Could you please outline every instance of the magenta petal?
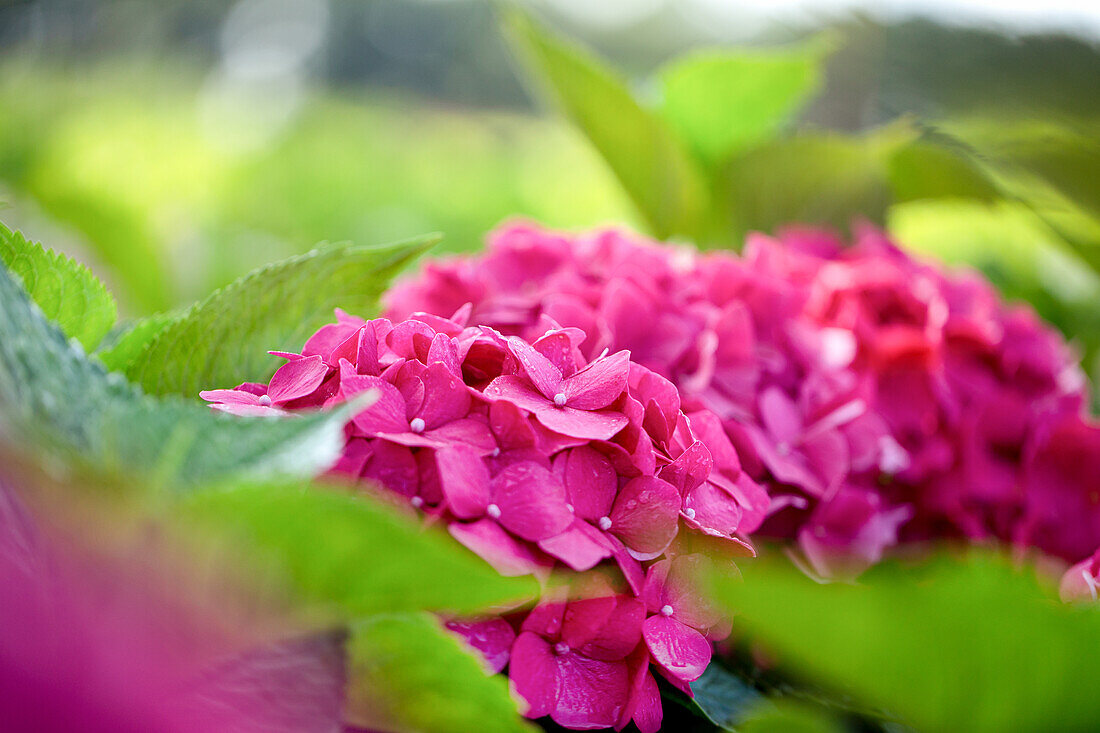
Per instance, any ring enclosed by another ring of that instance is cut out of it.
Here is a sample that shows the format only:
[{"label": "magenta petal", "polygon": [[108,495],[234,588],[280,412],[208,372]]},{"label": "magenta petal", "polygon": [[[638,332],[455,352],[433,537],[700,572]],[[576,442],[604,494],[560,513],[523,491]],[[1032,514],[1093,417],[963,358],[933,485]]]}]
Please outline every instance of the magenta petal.
[{"label": "magenta petal", "polygon": [[595,522],[600,518],[609,514],[618,488],[618,477],[608,458],[589,446],[582,446],[561,452],[555,459],[555,470],[561,477],[566,488],[567,494],[577,517]]},{"label": "magenta petal", "polygon": [[641,638],[642,624],[646,616],[644,604],[637,599],[626,596],[617,596],[610,611],[599,625],[587,626],[583,623],[583,605],[600,599],[577,601],[568,605],[561,638],[585,656],[606,661],[622,660],[636,648]]},{"label": "magenta petal", "polygon": [[643,625],[643,636],[654,661],[671,675],[685,682],[693,681],[702,675],[709,663],[712,655],[712,646],[701,633],[672,618],[661,615],[655,615],[646,619]]},{"label": "magenta petal", "polygon": [[457,419],[465,417],[470,409],[472,399],[469,391],[460,378],[451,373],[444,364],[434,363],[427,368],[421,377],[424,387],[424,396],[422,406],[416,415],[424,421],[426,428],[430,430]]},{"label": "magenta petal", "polygon": [[[212,390],[200,391],[199,395],[201,399],[219,404],[230,405],[262,406],[266,403],[258,395],[238,389],[218,389]],[[270,405],[270,399],[266,402]]]},{"label": "magenta petal", "polygon": [[482,455],[486,455],[492,452],[496,447],[496,443],[484,419],[475,416],[456,420],[423,434],[437,443],[461,443],[472,447]]},{"label": "magenta petal", "polygon": [[405,496],[416,496],[419,492],[419,470],[415,457],[409,448],[380,440],[373,440],[372,445],[372,453],[362,473],[363,478],[376,482],[392,491]]},{"label": "magenta petal", "polygon": [[460,519],[468,519],[484,515],[485,509],[489,502],[489,472],[479,454],[469,447],[452,446],[437,450],[435,455],[442,491],[452,513]]},{"label": "magenta petal", "polygon": [[564,331],[557,331],[546,335],[534,342],[533,348],[541,354],[558,369],[561,374],[567,376],[576,371],[575,348],[569,334]]},{"label": "magenta petal", "polygon": [[493,400],[503,400],[525,410],[534,411],[552,405],[549,400],[532,387],[529,381],[516,375],[505,375],[495,379],[487,385],[483,393],[486,398]]},{"label": "magenta petal", "polygon": [[337,367],[341,359],[346,360],[354,365],[358,363],[358,357],[360,346],[366,331],[366,327],[361,327],[350,335],[346,340],[332,350],[329,354],[325,355],[325,360],[330,366]]},{"label": "magenta petal", "polygon": [[448,530],[455,539],[484,560],[503,576],[510,577],[531,574],[545,564],[534,551],[526,544],[509,534],[493,520],[486,518],[470,523],[454,522],[448,525]]},{"label": "magenta petal", "polygon": [[466,643],[478,651],[485,661],[490,674],[500,673],[509,662],[511,648],[516,638],[516,634],[509,623],[499,617],[481,620],[471,621],[454,620],[446,622],[446,627],[462,637]]},{"label": "magenta petal", "polygon": [[773,387],[765,390],[760,396],[758,406],[763,425],[776,441],[790,445],[797,441],[802,431],[803,421],[797,405],[778,388]]},{"label": "magenta petal", "polygon": [[521,448],[530,448],[536,446],[536,435],[531,423],[525,413],[521,412],[520,408],[510,402],[504,401],[496,401],[489,404],[489,426],[501,449],[505,451]]},{"label": "magenta petal", "polygon": [[560,684],[556,708],[551,714],[553,720],[564,727],[577,729],[614,727],[628,702],[630,694],[629,667],[624,661],[607,662],[591,659],[581,654],[567,653],[557,657]]},{"label": "magenta petal", "polygon": [[537,390],[547,399],[552,399],[561,389],[562,378],[561,371],[549,360],[524,340],[510,336],[507,340],[509,350]]},{"label": "magenta petal", "polygon": [[649,658],[648,651],[641,647],[644,657],[641,662],[633,665],[630,702],[620,723],[621,728],[633,720],[640,733],[658,733],[661,727],[663,712],[660,691],[656,681],[649,670]]},{"label": "magenta petal", "polygon": [[687,494],[705,481],[710,474],[713,467],[713,461],[710,452],[702,442],[696,441],[671,463],[665,466],[660,470],[659,477],[676,487],[682,496]]},{"label": "magenta petal", "polygon": [[549,643],[534,633],[524,631],[517,638],[512,648],[509,676],[512,692],[526,703],[527,708],[524,714],[529,718],[539,718],[551,714],[556,708],[561,683],[558,671],[558,662]]},{"label": "magenta petal", "polygon": [[621,540],[634,556],[640,559],[649,559],[664,551],[675,537],[678,527],[678,520],[681,500],[679,493],[671,484],[653,477],[642,476],[631,480],[620,491],[610,515],[610,531]]},{"label": "magenta petal", "polygon": [[356,428],[370,435],[382,433],[398,433],[408,431],[410,426],[406,419],[406,404],[398,389],[381,378],[358,375],[341,375],[341,393],[346,399],[367,390],[374,390],[378,396],[374,402],[353,417],[352,421]]},{"label": "magenta petal", "polygon": [[621,413],[610,411],[588,411],[575,409],[569,406],[559,407],[543,405],[533,411],[536,418],[541,424],[553,431],[571,437],[592,440],[609,440],[629,424],[627,417]]},{"label": "magenta petal", "polygon": [[451,373],[457,376],[461,376],[461,367],[457,348],[453,338],[443,333],[437,333],[433,339],[427,355],[427,365],[441,364]]},{"label": "magenta petal", "polygon": [[537,543],[540,549],[564,562],[573,569],[580,572],[590,569],[604,559],[612,555],[612,551],[601,533],[582,520],[576,520],[573,525],[560,534],[541,540]]},{"label": "magenta petal", "polygon": [[730,536],[739,530],[744,514],[744,509],[737,499],[720,485],[716,479],[704,483],[689,493],[684,501],[683,508],[686,517],[691,520],[708,534],[726,537]]},{"label": "magenta petal", "polygon": [[566,398],[566,404],[577,409],[594,410],[605,408],[614,402],[626,388],[629,369],[629,351],[619,352],[595,361],[564,381],[562,388]]},{"label": "magenta petal", "polygon": [[338,348],[358,331],[361,326],[340,322],[324,325],[305,342],[302,351],[302,356],[320,356],[334,366],[338,363],[338,358],[331,358],[332,352]]},{"label": "magenta petal", "polygon": [[573,523],[574,518],[566,505],[565,489],[560,480],[544,467],[532,462],[524,462],[510,465],[494,477],[491,483],[491,495],[492,505],[488,511],[492,517],[494,505],[501,525],[518,536],[531,541],[543,540],[561,533]]},{"label": "magenta petal", "polygon": [[311,356],[298,360],[289,362],[278,369],[273,376],[269,384],[268,394],[273,404],[280,404],[309,395],[320,386],[328,372],[328,368],[321,356]]}]

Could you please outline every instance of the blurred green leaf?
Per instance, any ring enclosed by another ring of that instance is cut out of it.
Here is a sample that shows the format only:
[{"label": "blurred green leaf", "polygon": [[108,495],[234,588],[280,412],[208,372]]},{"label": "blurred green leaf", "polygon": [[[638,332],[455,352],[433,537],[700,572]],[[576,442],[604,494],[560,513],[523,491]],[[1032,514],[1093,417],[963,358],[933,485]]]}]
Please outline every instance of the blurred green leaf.
[{"label": "blurred green leaf", "polygon": [[674,130],[680,134],[705,163],[714,165],[729,157],[733,152],[763,141],[776,133],[820,87],[822,79],[822,61],[831,45],[821,37],[810,42],[789,48],[729,50],[719,49],[697,52],[676,59],[658,72],[661,90],[660,112]]},{"label": "blurred green leaf", "polygon": [[900,148],[889,157],[887,162],[888,176],[896,202],[935,198],[970,198],[982,201],[992,201],[1000,197],[995,185],[969,158],[964,152],[950,149],[944,145],[921,140]]},{"label": "blurred green leaf", "polygon": [[662,120],[638,104],[622,80],[591,54],[547,33],[519,10],[509,9],[502,12],[502,25],[517,55],[524,61],[532,76],[545,87],[567,117],[581,129],[603,156],[635,203],[654,234],[662,239],[676,235],[700,237],[707,227],[708,193],[705,181],[693,158]]},{"label": "blurred green leaf", "polygon": [[172,517],[199,539],[205,552],[224,553],[223,561],[245,558],[254,575],[266,574],[285,589],[294,602],[339,622],[369,614],[421,610],[442,610],[470,614],[501,603],[523,601],[537,594],[537,586],[531,578],[505,578],[440,530],[423,528],[377,499],[309,485],[273,482],[196,491],[169,505]]},{"label": "blurred green leaf", "polygon": [[790,701],[780,700],[761,708],[738,727],[739,733],[840,733],[846,729],[833,717],[821,708]]},{"label": "blurred green leaf", "polygon": [[735,222],[734,239],[739,240],[750,230],[773,231],[777,226],[795,223],[830,226],[845,230],[857,216],[881,223],[892,198],[886,164],[889,157],[911,140],[914,133],[905,125],[891,125],[855,138],[827,132],[800,134],[794,137],[766,143],[733,158],[725,172],[726,199],[732,210]]},{"label": "blurred green leaf", "polygon": [[457,638],[443,629],[438,620],[424,614],[375,616],[353,626],[347,642],[348,666],[348,716],[351,723],[374,730],[396,733],[467,733],[480,730],[486,733],[530,732],[538,729],[520,718],[514,701],[510,698],[506,678],[500,675],[488,676],[480,663]]},{"label": "blurred green leaf", "polygon": [[94,354],[110,371],[123,371],[129,364],[133,363],[159,332],[182,317],[182,312],[165,312],[154,314],[119,327],[117,332],[108,334]]},{"label": "blurred green leaf", "polygon": [[871,707],[886,710],[919,729],[931,731],[1000,731],[1089,730],[1100,715],[1100,700],[1094,682],[1100,672],[1100,616],[1094,609],[1064,605],[1041,589],[1034,577],[997,556],[975,553],[964,563],[944,557],[909,572],[896,565],[874,569],[860,586],[813,583],[779,557],[744,565],[744,583],[714,578],[715,596],[736,612],[740,625],[791,667],[841,692],[849,693]]},{"label": "blurred green leaf", "polygon": [[117,315],[115,301],[102,283],[83,265],[60,253],[45,249],[41,244],[28,241],[20,232],[10,230],[0,222],[0,261],[21,280],[24,288],[47,318],[57,323],[66,335],[76,339],[87,349],[93,348],[113,326]]},{"label": "blurred green leaf", "polygon": [[[376,308],[378,299],[399,271],[439,239],[433,235],[401,243],[372,247],[333,243],[252,272],[200,302],[150,335],[145,328],[126,340],[121,351],[106,359],[151,394],[175,394],[194,398],[201,389],[231,387],[243,381],[261,381],[270,377],[280,361],[266,352],[273,350],[296,351],[318,327],[333,320],[333,308],[340,307],[356,315],[370,316]],[[116,361],[132,351],[137,339],[152,336],[127,364]]]},{"label": "blurred green leaf", "polygon": [[208,408],[176,399],[154,399],[93,361],[37,308],[5,267],[0,267],[0,410],[0,432],[69,463],[153,485],[186,485],[229,475],[309,475],[324,468],[336,458],[342,448],[347,409],[283,419],[243,418],[216,414]]}]

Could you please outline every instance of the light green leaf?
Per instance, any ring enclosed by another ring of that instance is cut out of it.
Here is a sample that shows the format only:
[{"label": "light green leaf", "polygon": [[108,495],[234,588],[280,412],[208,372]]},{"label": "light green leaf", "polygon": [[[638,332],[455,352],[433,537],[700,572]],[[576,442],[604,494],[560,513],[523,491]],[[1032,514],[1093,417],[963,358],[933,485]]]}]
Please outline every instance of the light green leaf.
[{"label": "light green leaf", "polygon": [[845,230],[857,216],[881,223],[892,197],[886,166],[888,157],[911,140],[914,133],[905,125],[892,125],[855,138],[833,133],[806,133],[790,138],[766,143],[734,158],[727,169],[727,198],[736,222],[735,231],[738,235],[754,230],[770,232],[780,225],[795,224],[826,225]]},{"label": "light green leaf", "polygon": [[341,622],[371,614],[401,611],[428,610],[474,613],[495,605],[527,600],[537,594],[537,584],[530,578],[505,578],[441,530],[424,528],[376,498],[332,489],[284,482],[268,482],[197,491],[170,505],[171,514],[216,554],[224,549],[226,558],[246,558],[255,576],[268,576],[298,604]]},{"label": "light green leaf", "polygon": [[721,162],[732,153],[763,141],[778,132],[820,87],[822,79],[822,61],[831,45],[819,38],[811,42],[787,48],[764,49],[710,50],[693,53],[676,59],[659,72],[661,99],[660,112],[676,132],[687,141],[702,160],[711,165]]},{"label": "light green leaf", "polygon": [[23,286],[48,319],[56,322],[69,337],[76,338],[87,349],[93,348],[113,326],[117,315],[115,301],[102,283],[83,265],[60,253],[45,249],[40,244],[27,241],[23,235],[0,224],[0,262],[21,279]]},{"label": "light green leaf", "polygon": [[842,733],[848,729],[840,724],[831,714],[820,708],[791,701],[781,700],[762,708],[737,729],[741,733]]},{"label": "light green leaf", "polygon": [[700,236],[707,226],[708,196],[706,183],[693,158],[662,120],[638,104],[623,82],[595,56],[546,32],[520,11],[512,9],[503,13],[503,27],[516,53],[569,119],[584,132],[615,173],[656,236],[666,238],[673,235]]},{"label": "light green leaf", "polygon": [[1091,681],[1100,676],[1100,616],[1094,609],[1065,605],[1042,590],[1032,575],[996,556],[976,552],[965,562],[944,557],[913,570],[890,565],[874,569],[862,578],[863,585],[820,585],[804,577],[780,557],[743,565],[744,583],[715,578],[716,597],[735,613],[741,628],[793,669],[872,708],[883,710],[922,731],[1003,731],[1088,730],[1100,716],[1100,700]]},{"label": "light green leaf", "polygon": [[181,312],[165,312],[151,315],[129,324],[116,333],[109,333],[101,343],[94,355],[111,371],[122,371],[137,358],[159,332],[182,317]]},{"label": "light green leaf", "polygon": [[999,190],[966,152],[929,141],[917,141],[896,151],[888,160],[888,176],[896,202],[936,198],[968,198],[986,202],[996,200],[999,196]]},{"label": "light green leaf", "polygon": [[[193,398],[202,389],[231,387],[243,381],[265,381],[281,362],[266,352],[273,350],[295,351],[322,325],[333,320],[333,309],[339,307],[357,315],[368,316],[376,309],[379,297],[400,270],[439,239],[435,235],[390,245],[362,246],[334,243],[259,269],[211,295],[157,331],[127,364],[119,363],[129,354],[129,343],[123,351],[110,357],[111,364],[152,394],[175,394]],[[132,336],[135,340],[148,335],[143,331]]]},{"label": "light green leaf", "polygon": [[423,614],[376,616],[353,626],[347,642],[348,670],[348,718],[352,724],[374,730],[396,733],[468,733],[472,731],[499,733],[537,731],[536,727],[520,718],[514,702],[509,696],[506,678],[500,675],[490,677],[460,641],[442,628],[438,620]]},{"label": "light green leaf", "polygon": [[228,475],[310,475],[332,463],[342,448],[347,409],[283,419],[243,418],[216,414],[208,408],[176,399],[154,399],[93,361],[35,306],[7,269],[0,266],[0,410],[0,432],[73,465],[119,475],[142,485],[186,485]]}]

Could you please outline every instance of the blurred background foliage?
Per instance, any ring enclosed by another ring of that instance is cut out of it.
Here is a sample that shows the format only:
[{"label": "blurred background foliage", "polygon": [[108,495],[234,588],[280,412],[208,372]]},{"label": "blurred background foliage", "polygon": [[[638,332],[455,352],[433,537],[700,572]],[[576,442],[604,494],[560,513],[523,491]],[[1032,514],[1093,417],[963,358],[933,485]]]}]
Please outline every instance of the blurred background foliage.
[{"label": "blurred background foliage", "polygon": [[[918,12],[861,14],[836,3],[609,2],[596,4],[546,0],[531,4],[546,26],[509,15],[501,34],[494,7],[482,1],[240,0],[236,3],[32,0],[0,7],[0,199],[4,221],[73,254],[107,279],[124,316],[141,316],[189,303],[259,264],[300,252],[323,240],[376,243],[438,230],[446,236],[437,251],[470,250],[503,218],[523,215],[560,228],[619,223],[715,246],[737,246],[745,231],[800,220],[846,226],[854,210],[887,224],[909,247],[982,270],[1010,297],[1029,301],[1079,345],[1093,374],[1100,335],[1100,142],[1100,54],[1095,17],[1034,13],[996,30],[966,3],[928,3],[935,20],[920,16],[921,4],[885,3]],[[576,125],[535,102],[546,91]],[[601,55],[575,51],[574,39]]]}]

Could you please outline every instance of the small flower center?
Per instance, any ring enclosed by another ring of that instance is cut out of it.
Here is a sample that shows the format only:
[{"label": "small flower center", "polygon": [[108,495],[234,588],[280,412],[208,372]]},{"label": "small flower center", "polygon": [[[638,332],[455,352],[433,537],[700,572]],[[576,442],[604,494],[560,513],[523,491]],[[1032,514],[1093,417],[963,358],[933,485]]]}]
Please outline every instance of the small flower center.
[{"label": "small flower center", "polygon": [[597,522],[599,528],[604,531],[608,531],[612,525],[612,521],[608,516],[604,516],[599,518],[598,523]]},{"label": "small flower center", "polygon": [[674,613],[674,608],[670,605],[666,604],[661,607],[659,612],[662,616],[669,617]]},{"label": "small flower center", "polygon": [[501,514],[501,509],[495,504],[489,504],[486,508],[486,513],[490,518],[496,519],[500,518]]},{"label": "small flower center", "polygon": [[555,394],[553,400],[555,405],[559,407],[565,407],[567,400],[566,394],[560,392]]},{"label": "small flower center", "polygon": [[692,508],[686,508],[684,511],[685,516],[686,516],[690,519],[694,519],[696,516],[696,511]]},{"label": "small flower center", "polygon": [[409,424],[410,430],[414,433],[420,434],[425,430],[426,424],[422,418],[416,417],[411,420]]},{"label": "small flower center", "polygon": [[572,504],[568,503],[566,505],[567,510],[571,513],[575,512],[575,508]]},{"label": "small flower center", "polygon": [[557,655],[562,655],[567,654],[570,650],[569,645],[564,642],[557,642],[553,648],[553,652]]},{"label": "small flower center", "polygon": [[499,447],[494,447],[490,453],[490,457],[498,457],[501,453],[501,451]]},{"label": "small flower center", "polygon": [[419,508],[423,506],[424,502],[423,497],[415,496],[411,498],[410,502],[413,507]]},{"label": "small flower center", "polygon": [[270,406],[272,403],[270,396],[266,394],[259,396],[259,403],[264,406]]}]

